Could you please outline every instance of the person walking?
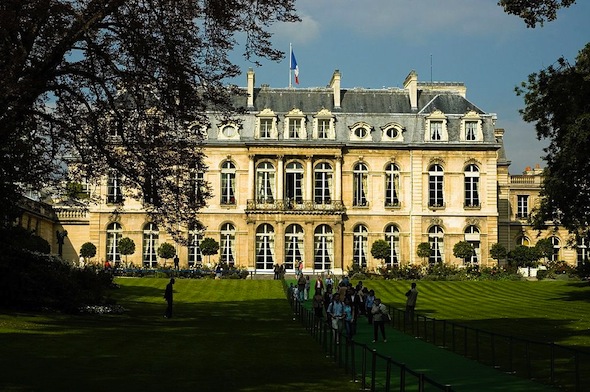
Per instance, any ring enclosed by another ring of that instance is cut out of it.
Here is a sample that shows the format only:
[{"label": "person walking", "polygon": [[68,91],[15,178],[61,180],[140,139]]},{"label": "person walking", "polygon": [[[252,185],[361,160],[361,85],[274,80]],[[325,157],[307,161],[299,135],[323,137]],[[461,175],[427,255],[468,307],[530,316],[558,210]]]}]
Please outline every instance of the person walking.
[{"label": "person walking", "polygon": [[342,331],[342,327],[344,316],[344,304],[341,302],[339,293],[334,293],[332,301],[330,304],[327,312],[330,317],[335,343],[339,344],[340,340],[340,336]]},{"label": "person walking", "polygon": [[416,284],[417,283],[413,282],[409,291],[405,294],[407,298],[406,303],[405,321],[408,322],[408,321],[413,322],[414,318],[414,313],[418,294],[418,290],[416,288]]},{"label": "person walking", "polygon": [[165,289],[164,298],[167,302],[167,306],[166,311],[164,317],[167,318],[172,318],[173,295],[173,286],[175,282],[175,278],[171,278]]},{"label": "person walking", "polygon": [[351,343],[352,339],[356,332],[356,327],[355,323],[356,321],[356,317],[353,306],[349,297],[346,297],[344,301],[344,323],[346,335],[347,343]]},{"label": "person walking", "polygon": [[365,297],[365,305],[367,318],[368,320],[368,324],[372,324],[373,320],[372,308],[374,303],[375,298],[375,294],[374,290],[370,290],[366,296]]},{"label": "person walking", "polygon": [[304,300],[308,300],[310,298],[309,295],[311,286],[310,277],[308,274],[306,277],[305,287]]},{"label": "person walking", "polygon": [[306,277],[302,274],[300,274],[298,279],[297,281],[298,291],[299,301],[303,303],[305,296],[305,291],[306,281],[307,283]]},{"label": "person walking", "polygon": [[373,317],[373,328],[374,336],[373,343],[376,343],[378,340],[378,335],[379,329],[383,338],[383,342],[387,342],[385,331],[385,324],[383,316],[387,311],[387,309],[383,303],[382,305],[380,298],[375,298],[373,305],[371,309],[371,313]]}]

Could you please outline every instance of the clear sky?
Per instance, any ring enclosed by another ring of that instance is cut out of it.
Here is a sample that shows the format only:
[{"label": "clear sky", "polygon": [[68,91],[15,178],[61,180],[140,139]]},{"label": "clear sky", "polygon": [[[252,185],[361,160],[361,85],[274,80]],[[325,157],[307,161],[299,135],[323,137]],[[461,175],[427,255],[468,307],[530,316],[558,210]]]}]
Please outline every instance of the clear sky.
[{"label": "clear sky", "polygon": [[334,70],[339,69],[342,75],[342,88],[363,87],[367,88],[402,87],[405,78],[411,70],[416,70],[420,81],[464,82],[467,88],[467,99],[486,112],[497,113],[496,128],[505,128],[505,145],[511,174],[521,174],[527,166],[545,165],[541,158],[546,141],[538,141],[533,124],[524,123],[518,111],[524,107],[523,98],[515,95],[514,88],[527,79],[528,75],[552,64],[562,55],[574,64],[576,55],[590,39],[590,0],[581,0],[568,9],[561,10],[556,21],[545,23],[544,27],[528,28],[520,18],[505,13],[495,0],[297,0],[296,7],[303,22],[295,24],[281,24],[273,27],[273,43],[277,48],[286,52],[285,59],[279,63],[263,61],[261,68],[235,57],[245,73],[234,83],[246,86],[245,72],[250,66],[256,71],[256,85],[268,84],[272,87],[285,87],[289,85],[289,44],[292,43],[299,69],[300,84],[294,87],[324,87],[329,83]]}]

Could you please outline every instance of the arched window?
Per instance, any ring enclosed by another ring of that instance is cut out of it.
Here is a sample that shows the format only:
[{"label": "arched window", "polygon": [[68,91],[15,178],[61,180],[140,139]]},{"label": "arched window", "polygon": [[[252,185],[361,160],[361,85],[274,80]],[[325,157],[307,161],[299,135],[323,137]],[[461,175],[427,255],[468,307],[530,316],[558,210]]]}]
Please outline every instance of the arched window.
[{"label": "arched window", "polygon": [[478,227],[471,225],[466,228],[465,233],[465,241],[471,244],[474,250],[471,256],[465,259],[465,262],[468,263],[477,264],[480,259],[480,233]]},{"label": "arched window", "polygon": [[430,264],[440,263],[444,263],[444,244],[443,240],[444,238],[444,234],[443,229],[439,226],[432,226],[429,230],[429,241],[431,249],[431,253],[429,259]]},{"label": "arched window", "polygon": [[119,203],[123,202],[123,197],[121,183],[121,177],[119,173],[115,170],[110,170],[107,181],[107,203]]},{"label": "arched window", "polygon": [[385,206],[388,207],[399,206],[399,197],[400,181],[399,168],[395,163],[390,163],[386,166],[385,173]]},{"label": "arched window", "polygon": [[516,237],[516,245],[520,245],[530,247],[531,244],[530,239],[523,235]]},{"label": "arched window", "polygon": [[553,251],[550,258],[552,262],[554,262],[559,261],[560,257],[560,253],[561,245],[559,238],[555,236],[551,236],[550,239],[553,246]]},{"label": "arched window", "polygon": [[269,162],[262,162],[258,164],[256,172],[256,180],[257,198],[259,203],[274,203],[275,185],[275,175],[276,171],[274,166]]},{"label": "arched window", "polygon": [[353,206],[368,206],[367,196],[368,184],[367,185],[368,177],[368,170],[367,166],[363,163],[357,163],[353,170]]},{"label": "arched window", "polygon": [[256,235],[256,269],[267,270],[272,270],[274,265],[274,228],[269,224],[262,224],[257,228]]},{"label": "arched window", "polygon": [[230,223],[226,223],[222,225],[220,235],[220,261],[227,264],[229,266],[233,266],[235,263],[235,257],[234,259],[235,251],[235,227]]},{"label": "arched window", "polygon": [[478,187],[479,189],[479,169],[475,164],[471,164],[466,167],[465,172],[465,182],[464,186],[465,190],[465,207],[477,207],[480,205],[479,194]]},{"label": "arched window", "polygon": [[444,207],[443,188],[444,172],[442,166],[438,164],[432,164],[429,169],[429,207]]},{"label": "arched window", "polygon": [[332,167],[329,163],[325,162],[321,162],[315,166],[314,175],[314,202],[317,204],[331,204],[331,197],[333,186],[333,171]]},{"label": "arched window", "polygon": [[221,198],[220,203],[226,205],[235,205],[236,203],[235,195],[236,169],[235,165],[230,161],[226,161],[222,164],[221,171],[221,191],[220,189]]},{"label": "arched window", "polygon": [[315,229],[314,236],[314,269],[319,270],[330,270],[332,267],[332,262],[334,254],[333,244],[334,238],[333,231],[328,225],[322,224]]},{"label": "arched window", "polygon": [[362,267],[367,267],[367,255],[368,231],[365,225],[358,225],[354,228],[353,241],[353,261],[354,265]]},{"label": "arched window", "polygon": [[390,266],[399,265],[399,229],[394,225],[388,225],[385,231],[385,239],[390,246],[390,252],[388,256],[385,260],[385,265]]},{"label": "arched window", "polygon": [[203,256],[200,247],[200,243],[202,240],[202,232],[193,225],[189,231],[188,242],[188,263],[189,267],[193,267],[202,266]]},{"label": "arched window", "polygon": [[292,203],[299,204],[303,204],[303,186],[304,172],[303,165],[298,162],[289,162],[285,168],[285,200],[288,206]]},{"label": "arched window", "polygon": [[153,268],[157,267],[158,263],[157,256],[157,251],[159,239],[159,232],[158,228],[156,224],[150,222],[145,225],[143,229],[143,265],[149,268]]},{"label": "arched window", "polygon": [[300,225],[296,224],[291,224],[286,228],[285,235],[285,270],[292,270],[296,264],[296,261],[303,259],[304,249],[304,233],[303,229]]},{"label": "arched window", "polygon": [[589,239],[586,237],[578,237],[577,240],[577,262],[578,266],[579,266],[585,263],[588,263],[590,259],[590,255],[588,246],[589,244]]},{"label": "arched window", "polygon": [[122,236],[122,227],[118,222],[114,222],[107,225],[106,251],[107,259],[112,265],[116,265],[120,262],[121,258],[118,247],[118,243]]}]

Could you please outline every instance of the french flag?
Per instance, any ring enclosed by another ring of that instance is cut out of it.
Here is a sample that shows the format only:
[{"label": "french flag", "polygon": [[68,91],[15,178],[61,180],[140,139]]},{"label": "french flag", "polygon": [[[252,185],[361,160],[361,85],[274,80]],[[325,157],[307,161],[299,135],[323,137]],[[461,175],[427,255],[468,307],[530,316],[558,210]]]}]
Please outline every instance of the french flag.
[{"label": "french flag", "polygon": [[291,70],[294,70],[295,79],[295,83],[298,84],[299,84],[299,80],[298,76],[299,74],[299,70],[297,62],[293,51],[291,49]]}]

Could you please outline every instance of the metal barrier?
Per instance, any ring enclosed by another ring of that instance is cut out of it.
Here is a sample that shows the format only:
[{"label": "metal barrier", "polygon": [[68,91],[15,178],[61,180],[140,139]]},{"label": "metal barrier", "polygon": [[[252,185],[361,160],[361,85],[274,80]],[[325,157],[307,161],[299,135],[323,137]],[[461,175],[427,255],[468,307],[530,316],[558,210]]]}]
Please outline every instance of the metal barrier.
[{"label": "metal barrier", "polygon": [[326,353],[340,367],[344,369],[346,374],[350,375],[353,382],[360,382],[362,390],[379,391],[388,392],[394,390],[402,392],[408,390],[424,392],[426,387],[448,392],[453,391],[450,385],[443,385],[421,373],[415,371],[389,357],[380,354],[366,345],[353,341],[347,342],[342,333],[337,336],[331,326],[323,320],[317,318],[313,312],[303,306],[290,295],[285,283],[284,285],[288,299],[294,313],[294,318],[298,319],[306,330],[315,338]]},{"label": "metal barrier", "polygon": [[392,319],[391,323],[394,328],[456,353],[509,373],[558,387],[563,390],[581,392],[584,385],[590,385],[590,353],[557,344],[540,342],[490,332],[443,320],[439,320],[422,315],[416,314],[407,318],[405,310],[389,307],[389,312]]}]

